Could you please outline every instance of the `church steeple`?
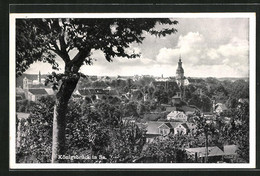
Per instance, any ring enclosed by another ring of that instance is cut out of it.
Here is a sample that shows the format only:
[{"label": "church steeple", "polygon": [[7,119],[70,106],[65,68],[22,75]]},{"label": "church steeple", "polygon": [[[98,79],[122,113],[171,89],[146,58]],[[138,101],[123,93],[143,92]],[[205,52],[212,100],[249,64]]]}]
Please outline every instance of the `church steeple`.
[{"label": "church steeple", "polygon": [[176,78],[177,80],[184,79],[184,70],[182,67],[181,55],[179,58],[178,66],[176,72]]},{"label": "church steeple", "polygon": [[39,70],[38,79],[39,85],[41,82],[41,72]]}]

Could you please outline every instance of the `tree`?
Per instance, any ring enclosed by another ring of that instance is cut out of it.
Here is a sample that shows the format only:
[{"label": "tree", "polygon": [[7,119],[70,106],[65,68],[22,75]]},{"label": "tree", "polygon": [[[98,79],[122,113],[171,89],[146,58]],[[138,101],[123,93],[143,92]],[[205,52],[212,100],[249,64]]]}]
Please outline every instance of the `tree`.
[{"label": "tree", "polygon": [[[79,71],[83,64],[92,65],[92,60],[91,55],[93,50],[101,50],[104,54],[107,61],[111,62],[114,57],[119,57],[134,58],[140,55],[135,53],[128,54],[125,48],[129,48],[131,43],[140,43],[144,40],[143,36],[144,32],[161,37],[166,35],[175,33],[177,30],[174,28],[164,28],[159,31],[154,28],[157,24],[175,25],[179,22],[168,19],[144,19],[140,18],[134,19],[131,18],[125,19],[56,19],[16,19],[16,75],[19,76],[33,63],[37,61],[43,61],[51,64],[54,70],[58,70],[59,66],[57,60],[58,55],[65,64],[64,73],[60,74],[53,73],[46,81],[52,83],[54,89],[58,89],[55,102],[53,122],[52,162],[58,162],[58,155],[64,154],[66,150],[65,145],[65,137],[66,115],[68,102],[79,80],[81,75]],[[70,51],[75,51],[76,55],[73,57],[70,56]]]},{"label": "tree", "polygon": [[196,125],[196,132],[198,136],[203,135],[204,138],[205,136],[205,143],[206,153],[205,162],[209,161],[208,160],[208,152],[209,142],[209,138],[218,133],[218,131],[214,123],[212,122],[207,122],[207,119],[200,114],[200,112],[195,112],[195,116],[194,120]]},{"label": "tree", "polygon": [[189,142],[187,136],[179,134],[176,135],[172,134],[167,135],[169,136],[163,137],[159,137],[155,138],[152,142],[148,144],[146,148],[143,152],[142,155],[145,157],[151,158],[153,161],[151,162],[156,162],[163,163],[161,162],[170,163],[180,163],[185,162],[186,158],[186,153],[183,149],[187,146]]},{"label": "tree", "polygon": [[143,147],[145,143],[145,129],[139,127],[134,123],[128,121],[124,121],[126,122],[120,124],[117,128],[113,129],[111,135],[111,141],[109,146],[107,150],[107,157],[110,161],[111,162],[132,162],[134,158],[139,157],[143,149]]},{"label": "tree", "polygon": [[241,103],[236,109],[234,109],[231,119],[231,122],[226,126],[225,131],[225,137],[227,141],[231,144],[236,144],[238,148],[237,150],[239,162],[249,162],[249,129],[250,131],[249,124],[249,105],[246,101],[245,103]]}]

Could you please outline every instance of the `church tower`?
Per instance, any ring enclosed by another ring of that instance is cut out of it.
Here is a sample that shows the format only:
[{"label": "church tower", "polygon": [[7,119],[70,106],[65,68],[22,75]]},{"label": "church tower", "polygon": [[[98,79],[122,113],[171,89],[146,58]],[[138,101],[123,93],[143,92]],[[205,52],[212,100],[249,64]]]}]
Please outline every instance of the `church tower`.
[{"label": "church tower", "polygon": [[184,68],[183,70],[182,65],[181,56],[179,59],[178,66],[176,72],[176,80],[179,86],[183,86],[184,84],[184,78],[185,80],[184,75]]},{"label": "church tower", "polygon": [[38,83],[41,84],[41,72],[39,70],[38,79]]}]

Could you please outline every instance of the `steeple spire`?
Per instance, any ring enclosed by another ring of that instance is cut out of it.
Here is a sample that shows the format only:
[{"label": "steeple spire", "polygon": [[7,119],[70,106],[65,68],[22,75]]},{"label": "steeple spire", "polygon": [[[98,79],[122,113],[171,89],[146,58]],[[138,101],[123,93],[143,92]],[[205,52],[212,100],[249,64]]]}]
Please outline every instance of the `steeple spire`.
[{"label": "steeple spire", "polygon": [[41,72],[39,70],[38,79],[39,85],[41,82]]},{"label": "steeple spire", "polygon": [[179,57],[178,66],[176,72],[176,80],[177,80],[179,85],[183,85],[184,83],[184,70],[182,66],[181,55]]}]

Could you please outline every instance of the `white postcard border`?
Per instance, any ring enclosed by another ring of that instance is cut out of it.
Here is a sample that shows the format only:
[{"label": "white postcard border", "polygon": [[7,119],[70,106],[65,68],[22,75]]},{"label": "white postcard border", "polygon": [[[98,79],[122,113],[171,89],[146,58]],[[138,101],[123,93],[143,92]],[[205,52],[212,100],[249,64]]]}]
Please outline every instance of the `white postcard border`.
[{"label": "white postcard border", "polygon": [[[256,82],[256,13],[225,13],[219,12],[221,13],[18,13],[20,14],[11,13],[9,17],[9,33],[9,56],[10,54],[9,63],[9,96],[10,100],[9,109],[10,114],[9,119],[9,165],[10,169],[171,169],[212,168],[216,169],[217,168],[256,168]],[[156,18],[160,18],[249,18],[249,84],[250,116],[250,163],[238,163],[234,164],[228,163],[220,163],[216,164],[212,163],[160,163],[153,164],[143,163],[124,164],[112,163],[86,164],[82,163],[72,164],[66,164],[62,163],[56,164],[50,163],[46,164],[40,163],[16,163],[16,156],[15,151],[16,145],[15,138],[16,134],[15,123],[15,115],[16,111],[15,98],[15,89],[16,85],[15,66],[16,65],[15,58],[15,20],[19,18]]]}]

